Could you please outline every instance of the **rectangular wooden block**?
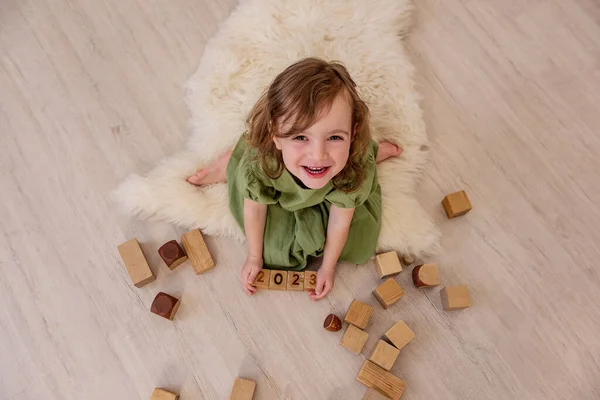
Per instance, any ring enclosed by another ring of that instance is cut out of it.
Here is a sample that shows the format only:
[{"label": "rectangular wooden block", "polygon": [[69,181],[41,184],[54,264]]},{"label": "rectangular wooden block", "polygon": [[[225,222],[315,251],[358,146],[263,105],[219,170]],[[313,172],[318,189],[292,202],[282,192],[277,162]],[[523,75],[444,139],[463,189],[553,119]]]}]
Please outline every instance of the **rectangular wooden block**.
[{"label": "rectangular wooden block", "polygon": [[152,400],[177,400],[179,399],[179,395],[168,391],[164,389],[160,388],[155,388],[152,394],[151,399]]},{"label": "rectangular wooden block", "polygon": [[465,191],[463,190],[456,192],[448,195],[443,199],[442,204],[448,218],[452,218],[463,215],[470,211],[472,208],[470,201]]},{"label": "rectangular wooden block", "polygon": [[363,397],[362,400],[389,400],[390,398],[382,394],[376,390],[371,388],[369,388]]},{"label": "rectangular wooden block", "polygon": [[385,309],[392,305],[396,302],[405,294],[403,290],[397,282],[391,277],[379,286],[372,292],[377,301],[381,304],[381,306]]},{"label": "rectangular wooden block", "polygon": [[355,326],[353,325],[349,325],[340,342],[340,344],[356,354],[360,354],[362,351],[368,339],[368,333],[363,331]]},{"label": "rectangular wooden block", "polygon": [[269,290],[283,290],[283,291],[287,290],[287,281],[288,271],[275,270],[271,270],[269,288]]},{"label": "rectangular wooden block", "polygon": [[149,266],[138,241],[135,238],[119,245],[118,248],[119,253],[134,285],[139,288],[157,279],[156,278]]},{"label": "rectangular wooden block", "polygon": [[357,300],[353,300],[345,316],[344,321],[361,329],[365,329],[373,313],[373,307]]},{"label": "rectangular wooden block", "polygon": [[388,330],[384,333],[385,337],[399,350],[400,350],[413,339],[415,335],[409,327],[403,321],[399,321]]},{"label": "rectangular wooden block", "polygon": [[254,286],[258,289],[267,290],[269,289],[270,279],[271,270],[263,269],[258,272],[258,273],[254,281],[253,286]]},{"label": "rectangular wooden block", "polygon": [[368,360],[366,360],[358,374],[357,380],[370,388],[376,389],[376,390],[394,400],[400,399],[405,389],[406,385],[402,380]]},{"label": "rectangular wooden block", "polygon": [[287,291],[304,291],[304,283],[305,273],[297,271],[289,271],[287,277]]},{"label": "rectangular wooden block", "polygon": [[240,378],[236,378],[232,391],[230,398],[230,400],[252,400],[254,392],[257,384],[253,381]]},{"label": "rectangular wooden block", "polygon": [[393,346],[382,340],[379,340],[369,360],[376,364],[387,371],[390,371],[394,364],[399,354],[400,350]]},{"label": "rectangular wooden block", "polygon": [[309,290],[314,289],[316,288],[317,278],[317,271],[305,271],[304,286],[304,290]]},{"label": "rectangular wooden block", "polygon": [[181,239],[182,243],[194,270],[196,274],[201,274],[214,268],[215,264],[205,242],[202,233],[198,228],[182,234]]},{"label": "rectangular wooden block", "polygon": [[402,267],[396,251],[391,252],[383,253],[376,256],[376,260],[377,270],[381,279],[399,274],[402,270]]},{"label": "rectangular wooden block", "polygon": [[442,303],[445,310],[457,310],[466,308],[471,306],[469,291],[467,285],[462,285],[458,286],[451,286],[443,288],[440,293],[441,293]]}]

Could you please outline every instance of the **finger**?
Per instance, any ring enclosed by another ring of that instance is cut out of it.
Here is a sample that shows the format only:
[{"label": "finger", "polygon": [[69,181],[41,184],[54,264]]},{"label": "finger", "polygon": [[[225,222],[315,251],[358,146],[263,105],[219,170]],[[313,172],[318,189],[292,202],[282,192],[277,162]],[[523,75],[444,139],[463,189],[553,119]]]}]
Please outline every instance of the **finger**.
[{"label": "finger", "polygon": [[330,281],[326,281],[325,284],[325,286],[322,292],[315,297],[315,300],[318,300],[324,298],[330,292],[332,287],[332,283]]},{"label": "finger", "polygon": [[244,289],[248,295],[252,295],[256,289],[257,288],[255,288],[248,284],[244,284]]},{"label": "finger", "polygon": [[260,270],[256,269],[251,269],[251,270],[248,276],[248,283],[250,284],[254,283],[254,279],[255,280],[257,275]]},{"label": "finger", "polygon": [[318,277],[316,287],[315,286],[315,291],[316,295],[320,295],[324,288],[326,282],[322,279],[319,279]]}]

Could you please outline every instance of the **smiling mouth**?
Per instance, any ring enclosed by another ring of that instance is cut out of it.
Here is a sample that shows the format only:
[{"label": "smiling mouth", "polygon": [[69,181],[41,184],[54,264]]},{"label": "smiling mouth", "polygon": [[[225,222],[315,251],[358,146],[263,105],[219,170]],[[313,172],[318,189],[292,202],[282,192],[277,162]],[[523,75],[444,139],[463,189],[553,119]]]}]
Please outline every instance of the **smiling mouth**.
[{"label": "smiling mouth", "polygon": [[325,166],[327,167],[312,167],[302,166],[305,170],[310,176],[317,177],[323,176],[329,169],[331,167]]}]

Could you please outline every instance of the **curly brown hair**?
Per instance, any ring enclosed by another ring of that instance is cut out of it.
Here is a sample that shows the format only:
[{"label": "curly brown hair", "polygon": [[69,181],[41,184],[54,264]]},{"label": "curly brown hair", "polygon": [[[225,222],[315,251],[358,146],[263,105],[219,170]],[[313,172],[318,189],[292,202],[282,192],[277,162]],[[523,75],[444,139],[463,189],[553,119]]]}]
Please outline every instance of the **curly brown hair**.
[{"label": "curly brown hair", "polygon": [[[357,92],[356,85],[345,67],[340,62],[329,62],[316,58],[305,58],[291,65],[278,75],[262,95],[246,119],[247,129],[245,136],[249,145],[257,150],[256,155],[266,175],[274,180],[280,177],[284,169],[281,151],[277,149],[273,140],[273,135],[280,137],[289,137],[304,131],[316,122],[323,111],[329,109],[338,94],[345,93],[352,108],[352,125],[351,143],[348,160],[344,168],[333,178],[332,183],[336,189],[346,192],[351,192],[361,187],[364,177],[365,159],[371,135],[369,125],[369,108]],[[288,132],[281,132],[276,128],[288,122],[293,122]]]}]

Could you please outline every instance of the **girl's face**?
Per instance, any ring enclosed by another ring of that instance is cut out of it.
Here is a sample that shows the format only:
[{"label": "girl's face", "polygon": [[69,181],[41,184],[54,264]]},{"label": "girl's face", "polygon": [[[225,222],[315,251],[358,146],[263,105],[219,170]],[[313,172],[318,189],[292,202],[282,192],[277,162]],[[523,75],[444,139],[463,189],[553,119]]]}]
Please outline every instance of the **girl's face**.
[{"label": "girl's face", "polygon": [[[333,102],[330,110],[326,113],[314,124],[303,132],[289,137],[282,137],[272,136],[276,146],[281,152],[284,164],[287,170],[301,181],[307,187],[313,189],[321,189],[344,168],[348,159],[352,135],[352,109],[345,95],[341,92]],[[282,126],[279,131],[284,132],[290,127]]]}]

